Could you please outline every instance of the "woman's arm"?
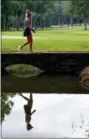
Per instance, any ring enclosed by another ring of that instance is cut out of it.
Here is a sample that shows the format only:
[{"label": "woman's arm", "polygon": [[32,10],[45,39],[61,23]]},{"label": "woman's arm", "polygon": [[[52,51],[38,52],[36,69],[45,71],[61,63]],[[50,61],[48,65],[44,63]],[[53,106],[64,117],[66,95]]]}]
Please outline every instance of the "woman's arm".
[{"label": "woman's arm", "polygon": [[34,111],[31,113],[31,115],[36,112],[36,110],[32,110]]},{"label": "woman's arm", "polygon": [[35,34],[35,29],[32,28],[32,30]]}]

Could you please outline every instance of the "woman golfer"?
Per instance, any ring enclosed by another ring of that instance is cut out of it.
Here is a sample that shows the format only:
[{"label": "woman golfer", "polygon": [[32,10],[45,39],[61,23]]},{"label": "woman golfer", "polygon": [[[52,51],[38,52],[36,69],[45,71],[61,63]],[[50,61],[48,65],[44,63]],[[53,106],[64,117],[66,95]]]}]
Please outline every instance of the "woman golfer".
[{"label": "woman golfer", "polygon": [[33,39],[32,38],[32,31],[35,32],[35,31],[31,26],[31,12],[28,10],[26,10],[25,17],[25,23],[24,36],[28,37],[27,38],[27,41],[23,44],[20,46],[18,46],[18,51],[21,51],[22,48],[28,44],[29,44],[30,48],[30,52],[32,52]]}]

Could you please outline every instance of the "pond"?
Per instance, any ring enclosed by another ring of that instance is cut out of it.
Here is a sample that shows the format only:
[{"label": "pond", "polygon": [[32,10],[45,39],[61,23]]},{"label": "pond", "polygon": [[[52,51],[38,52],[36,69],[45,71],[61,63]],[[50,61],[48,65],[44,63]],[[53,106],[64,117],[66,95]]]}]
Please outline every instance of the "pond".
[{"label": "pond", "polygon": [[[83,87],[82,86],[80,81],[79,76],[75,75],[65,75],[54,73],[50,74],[40,70],[39,68],[29,65],[23,65],[19,64],[21,65],[13,65],[6,68],[6,69],[9,74],[2,76],[1,82],[2,92],[35,92],[48,92],[55,93],[53,92],[60,93],[89,93],[88,89],[87,89]],[[81,74],[82,77],[83,75],[85,80],[85,75],[87,76],[84,71],[84,73]],[[84,80],[83,81],[84,83]]]},{"label": "pond", "polygon": [[83,88],[80,83],[78,77],[68,76],[63,76],[59,75],[55,76],[41,75],[43,76],[37,76],[26,78],[22,78],[9,75],[5,76],[3,76],[1,80],[1,86],[2,92],[30,92],[28,91],[33,92],[50,92],[67,93],[88,93],[89,91]]},{"label": "pond", "polygon": [[[36,114],[35,112],[32,116],[31,123],[34,128],[31,129],[33,130],[28,131],[26,130],[25,115],[23,107],[26,103],[26,101],[18,95],[17,95],[13,98],[9,99],[12,100],[14,102],[14,106],[12,108],[11,114],[5,117],[5,121],[2,124],[2,137],[5,138],[44,138],[62,138],[66,137],[71,138],[86,138],[87,136],[86,131],[89,130],[89,124],[88,126],[89,120],[89,95],[71,95],[47,94],[33,94],[34,103],[33,105],[33,109],[36,109]],[[29,97],[29,93],[25,94],[23,93],[24,96]],[[17,115],[18,113],[18,117]]]}]

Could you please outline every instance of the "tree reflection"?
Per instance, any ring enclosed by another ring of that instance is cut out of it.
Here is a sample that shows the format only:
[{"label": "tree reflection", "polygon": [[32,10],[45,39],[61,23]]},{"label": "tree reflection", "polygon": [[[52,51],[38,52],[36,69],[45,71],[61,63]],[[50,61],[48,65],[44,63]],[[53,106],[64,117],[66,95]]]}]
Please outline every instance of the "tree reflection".
[{"label": "tree reflection", "polygon": [[4,121],[6,116],[10,114],[11,111],[14,104],[12,100],[9,100],[17,94],[15,93],[1,93],[1,122],[3,122]]},{"label": "tree reflection", "polygon": [[[5,120],[6,116],[10,114],[13,106],[14,104],[14,102],[10,99],[12,98],[18,93],[2,93],[1,96],[1,122],[3,122]],[[18,94],[28,102],[26,103],[28,104],[24,105],[25,118],[26,126],[27,130],[31,130],[33,127],[31,124],[31,117],[33,114],[34,113],[37,111],[35,110],[32,111],[33,103],[33,96],[31,92],[28,99],[27,97],[26,97],[21,93]]]}]

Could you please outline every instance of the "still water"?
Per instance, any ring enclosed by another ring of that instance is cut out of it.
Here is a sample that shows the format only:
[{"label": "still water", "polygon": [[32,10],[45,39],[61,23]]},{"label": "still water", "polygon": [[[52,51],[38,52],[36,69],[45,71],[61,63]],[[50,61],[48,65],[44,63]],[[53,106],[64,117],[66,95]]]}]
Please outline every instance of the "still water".
[{"label": "still water", "polygon": [[2,91],[5,92],[30,92],[28,91],[35,92],[52,92],[56,93],[54,92],[62,93],[60,92],[65,93],[88,93],[89,91],[88,91],[82,87],[81,86],[80,82],[78,77],[72,76],[60,76],[62,75],[50,76],[46,75],[30,77],[26,78],[13,76],[9,75],[5,76],[3,76],[1,80],[2,81],[1,88],[2,86]]},{"label": "still water", "polygon": [[6,69],[9,74],[7,75],[2,76],[2,80],[1,78],[2,84],[2,91],[5,92],[23,92],[29,92],[27,91],[36,92],[51,92],[56,93],[54,92],[63,93],[88,93],[89,91],[83,88],[80,83],[79,77],[74,75],[70,75],[70,76],[66,74],[67,75],[56,75],[56,72],[54,75],[49,73],[44,73],[46,72],[42,71],[38,68],[31,65],[26,65],[22,64],[18,65],[12,65],[7,67]]},{"label": "still water", "polygon": [[[5,138],[5,137],[10,138],[16,137],[17,138],[43,138],[41,137],[48,138],[59,138],[63,137],[76,138],[83,138],[88,137],[89,131],[88,132],[88,133],[85,131],[89,130],[89,95],[69,95],[49,94],[33,94],[34,103],[33,105],[33,109],[36,109],[36,113],[33,114],[32,118],[31,123],[34,128],[32,130],[28,131],[26,129],[25,120],[25,116],[23,106],[26,102],[24,99],[17,95],[12,99],[14,103],[14,105],[10,115],[5,118],[5,120],[2,125],[2,137]],[[28,92],[27,94],[22,94],[28,97],[29,96]]]}]

